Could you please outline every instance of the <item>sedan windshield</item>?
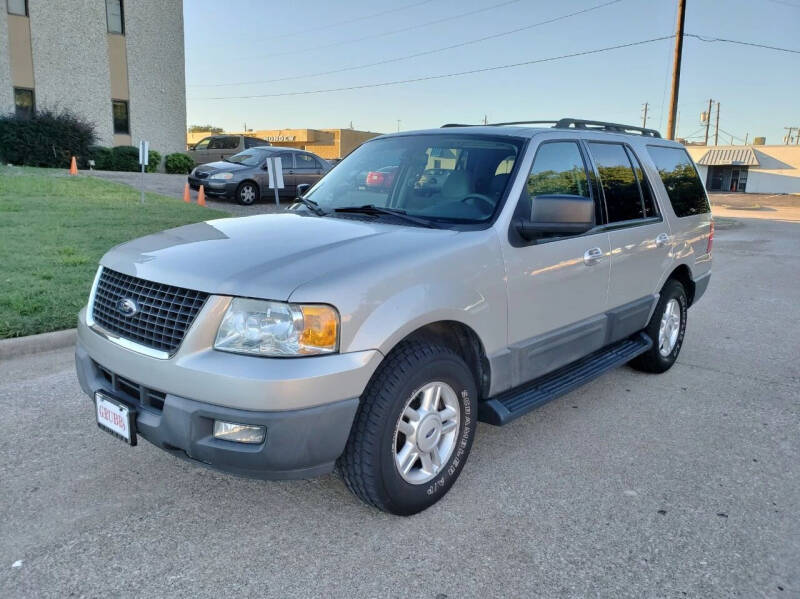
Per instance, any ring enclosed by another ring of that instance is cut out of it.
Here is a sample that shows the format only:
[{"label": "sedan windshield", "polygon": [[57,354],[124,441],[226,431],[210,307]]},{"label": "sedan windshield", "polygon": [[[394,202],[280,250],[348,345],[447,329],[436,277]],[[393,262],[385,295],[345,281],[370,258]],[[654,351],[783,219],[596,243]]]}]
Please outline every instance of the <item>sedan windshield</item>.
[{"label": "sedan windshield", "polygon": [[474,135],[431,134],[390,137],[367,142],[347,157],[305,195],[328,213],[341,208],[370,206],[389,209],[425,219],[467,223],[483,222],[491,218],[508,185],[513,166],[522,148],[523,140]]},{"label": "sedan windshield", "polygon": [[241,164],[245,166],[257,166],[263,162],[270,154],[270,152],[257,148],[252,148],[225,159],[225,161],[238,164]]}]

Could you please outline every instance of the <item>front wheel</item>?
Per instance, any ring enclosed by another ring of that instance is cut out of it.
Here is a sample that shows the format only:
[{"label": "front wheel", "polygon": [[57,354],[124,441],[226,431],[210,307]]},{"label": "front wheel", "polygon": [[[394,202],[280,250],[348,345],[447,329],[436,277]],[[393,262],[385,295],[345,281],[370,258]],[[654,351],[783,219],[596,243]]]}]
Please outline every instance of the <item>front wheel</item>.
[{"label": "front wheel", "polygon": [[259,195],[259,190],[256,184],[251,182],[243,182],[238,187],[236,191],[236,198],[239,204],[244,205],[251,205],[255,202]]},{"label": "front wheel", "polygon": [[475,434],[477,407],[477,391],[473,376],[460,356],[446,347],[424,342],[404,342],[391,352],[374,376],[362,397],[346,448],[338,463],[348,488],[363,501],[385,511],[400,515],[410,515],[428,508],[445,495],[458,477],[468,456]]},{"label": "front wheel", "polygon": [[675,362],[681,349],[686,327],[688,303],[686,293],[682,283],[670,278],[665,284],[661,292],[658,303],[649,323],[643,332],[651,338],[653,344],[650,349],[630,362],[631,366],[638,370],[656,373],[662,373],[669,369]]}]

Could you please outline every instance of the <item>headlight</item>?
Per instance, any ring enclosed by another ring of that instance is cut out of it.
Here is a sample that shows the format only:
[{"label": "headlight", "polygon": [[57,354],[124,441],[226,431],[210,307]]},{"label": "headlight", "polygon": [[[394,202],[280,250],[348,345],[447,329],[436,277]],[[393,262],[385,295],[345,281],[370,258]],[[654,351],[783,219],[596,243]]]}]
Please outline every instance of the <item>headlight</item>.
[{"label": "headlight", "polygon": [[218,173],[212,174],[209,178],[213,180],[213,179],[220,180],[229,180],[233,178],[233,174],[228,172],[224,172],[222,173]]},{"label": "headlight", "polygon": [[325,305],[303,305],[242,298],[234,298],[228,308],[219,327],[214,345],[215,349],[237,353],[271,356],[300,356],[333,353],[338,350],[339,316],[335,308]]}]

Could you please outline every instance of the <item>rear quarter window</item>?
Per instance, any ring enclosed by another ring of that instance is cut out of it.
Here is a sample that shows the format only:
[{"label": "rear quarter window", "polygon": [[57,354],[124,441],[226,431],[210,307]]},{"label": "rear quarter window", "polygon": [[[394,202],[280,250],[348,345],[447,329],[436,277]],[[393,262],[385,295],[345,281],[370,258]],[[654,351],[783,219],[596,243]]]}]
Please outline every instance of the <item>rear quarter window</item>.
[{"label": "rear quarter window", "polygon": [[674,211],[677,217],[686,217],[710,212],[710,208],[702,182],[699,177],[697,171],[688,154],[684,149],[660,146],[648,146],[648,151],[658,171],[666,190]]}]

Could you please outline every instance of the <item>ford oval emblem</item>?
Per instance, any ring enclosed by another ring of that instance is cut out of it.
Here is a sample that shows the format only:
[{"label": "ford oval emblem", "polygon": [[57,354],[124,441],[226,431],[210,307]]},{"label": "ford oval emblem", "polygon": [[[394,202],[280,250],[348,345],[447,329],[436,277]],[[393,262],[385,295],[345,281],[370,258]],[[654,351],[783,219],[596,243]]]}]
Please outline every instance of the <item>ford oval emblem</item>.
[{"label": "ford oval emblem", "polygon": [[116,305],[117,311],[123,315],[123,316],[130,317],[134,315],[139,312],[139,307],[135,300],[130,298],[123,298],[118,301]]}]

